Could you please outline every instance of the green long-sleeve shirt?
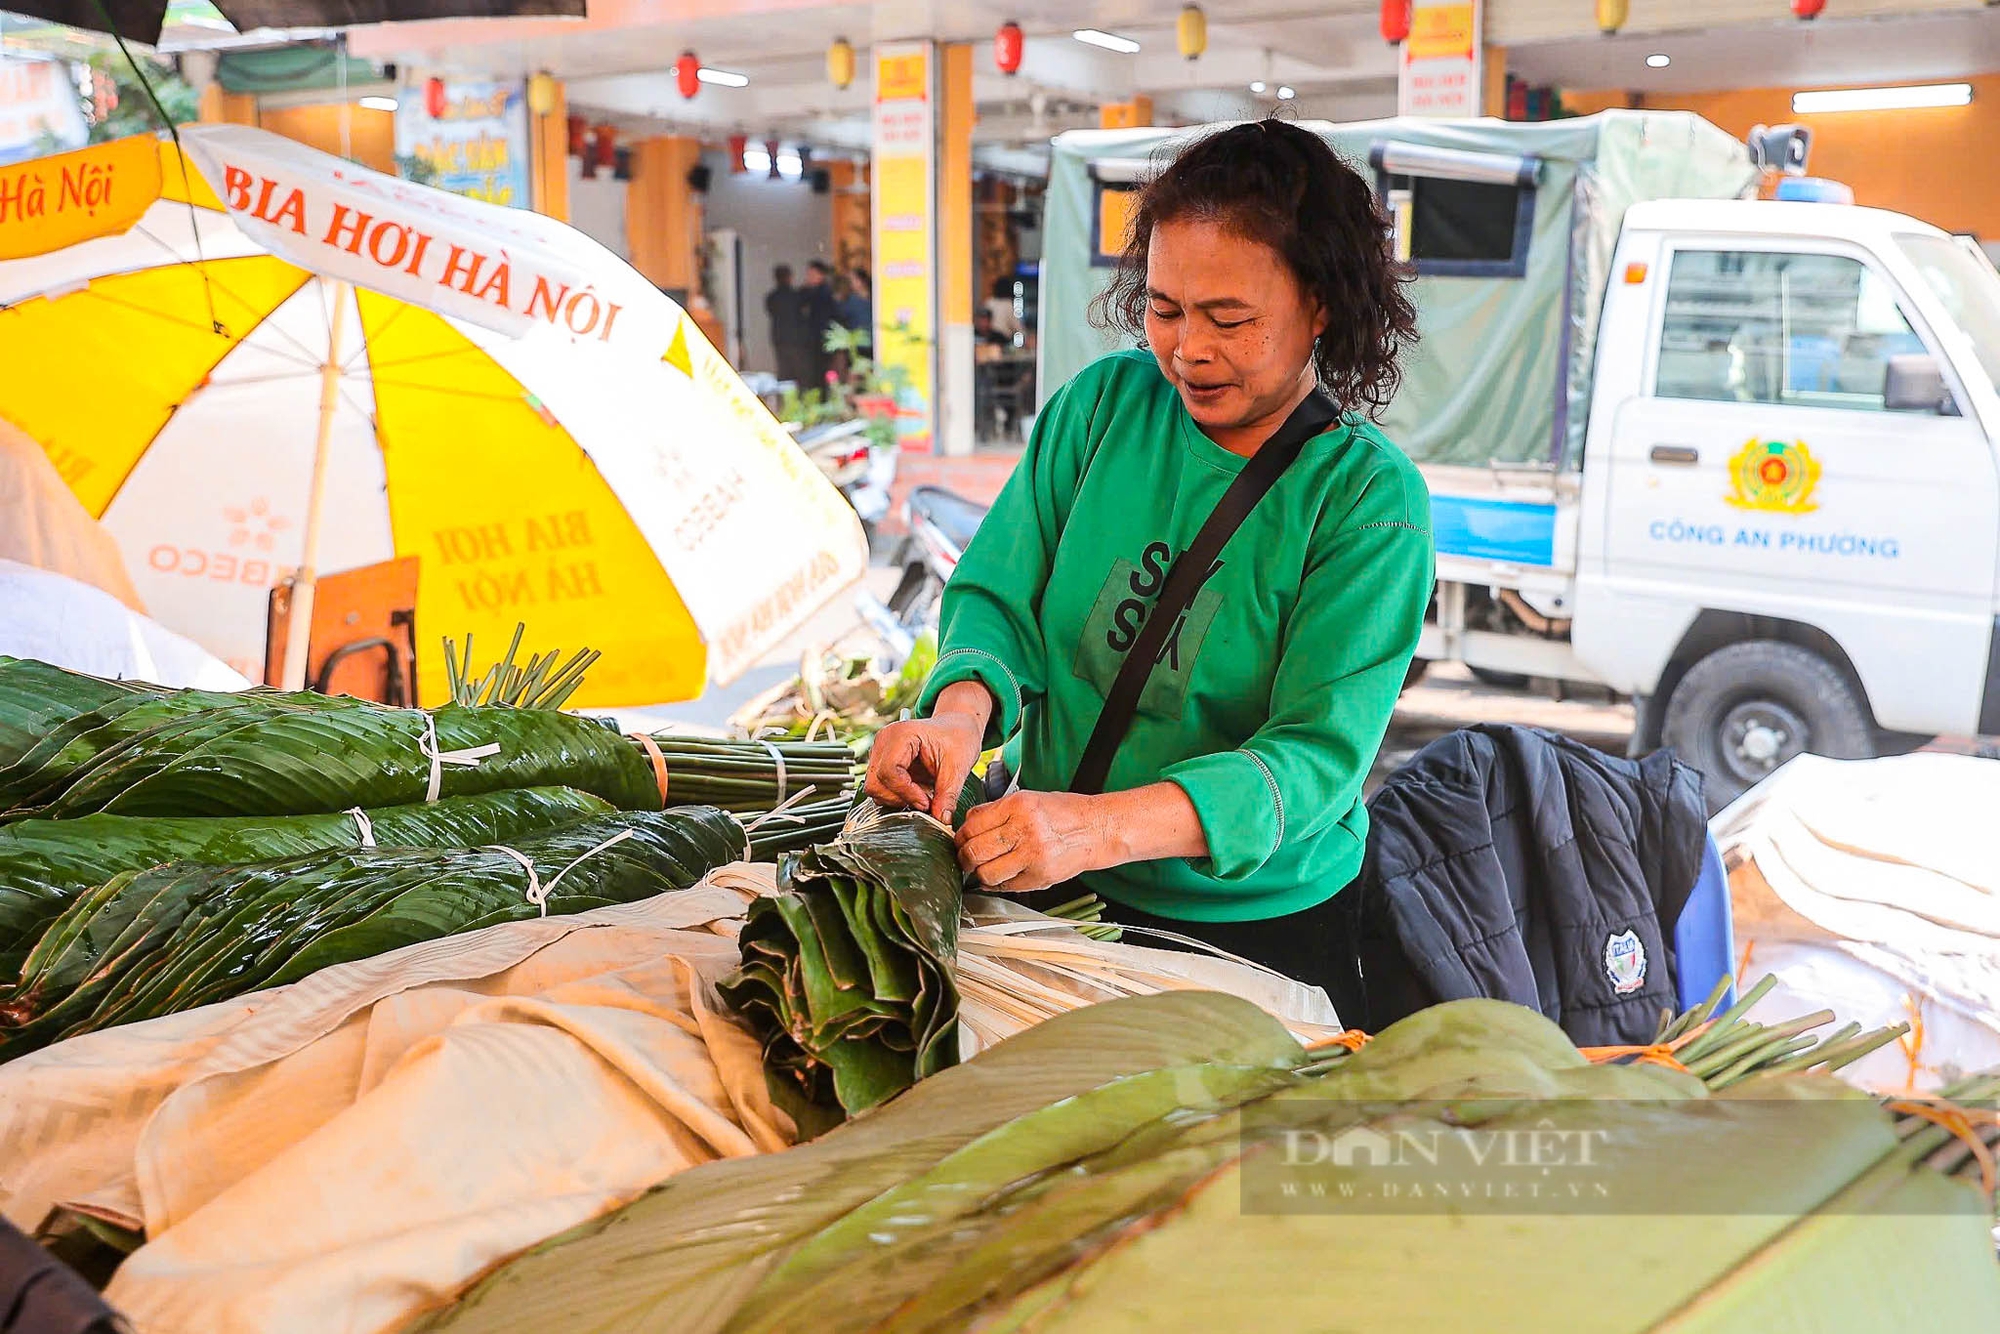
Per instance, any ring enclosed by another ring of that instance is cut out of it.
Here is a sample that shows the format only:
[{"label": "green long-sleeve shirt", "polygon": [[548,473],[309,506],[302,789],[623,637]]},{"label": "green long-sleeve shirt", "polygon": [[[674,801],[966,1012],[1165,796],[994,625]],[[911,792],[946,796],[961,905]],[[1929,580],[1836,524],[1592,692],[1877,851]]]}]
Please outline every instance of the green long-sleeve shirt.
[{"label": "green long-sleeve shirt", "polygon": [[[1224,548],[1216,568],[1163,648],[1105,787],[1117,791],[1169,779],[1184,789],[1199,814],[1211,856],[1135,863],[1085,877],[1088,887],[1108,898],[1162,916],[1195,921],[1258,920],[1313,907],[1349,883],[1360,868],[1366,831],[1363,783],[1380,745],[1417,642],[1434,578],[1428,495],[1418,470],[1370,424],[1349,419],[1313,439]],[[1243,462],[1203,435],[1147,352],[1104,357],[1055,394],[1035,424],[1032,441],[944,590],[940,654],[918,710],[927,714],[940,690],[962,680],[980,680],[997,700],[988,744],[1020,731],[1020,785],[1033,790],[1065,790],[1122,661],[1177,555],[1191,542]]]}]

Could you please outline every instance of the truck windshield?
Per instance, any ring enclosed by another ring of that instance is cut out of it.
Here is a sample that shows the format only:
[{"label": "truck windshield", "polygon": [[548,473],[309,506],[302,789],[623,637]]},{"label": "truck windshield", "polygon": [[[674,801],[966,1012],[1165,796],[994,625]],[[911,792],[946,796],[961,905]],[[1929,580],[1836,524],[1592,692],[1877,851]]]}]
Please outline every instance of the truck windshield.
[{"label": "truck windshield", "polygon": [[1991,264],[1969,252],[1954,238],[1899,233],[1896,240],[1961,330],[1968,336],[1981,367],[1995,384],[2000,386],[2000,277]]}]

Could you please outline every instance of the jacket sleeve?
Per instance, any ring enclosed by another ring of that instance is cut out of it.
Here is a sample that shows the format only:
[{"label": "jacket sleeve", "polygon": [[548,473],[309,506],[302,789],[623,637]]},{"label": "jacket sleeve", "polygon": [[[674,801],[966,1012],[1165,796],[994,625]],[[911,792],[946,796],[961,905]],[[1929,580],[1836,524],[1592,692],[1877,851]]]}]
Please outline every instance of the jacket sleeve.
[{"label": "jacket sleeve", "polygon": [[1435,576],[1428,501],[1419,476],[1411,469],[1376,476],[1368,490],[1379,493],[1358,506],[1308,569],[1281,640],[1268,720],[1239,748],[1188,759],[1168,767],[1162,776],[1184,788],[1197,811],[1211,852],[1203,872],[1225,882],[1250,876],[1288,843],[1318,833],[1346,816],[1362,795],[1363,784],[1379,750],[1420,635]]},{"label": "jacket sleeve", "polygon": [[1030,443],[947,583],[942,602],[938,659],[916,708],[919,716],[929,716],[942,689],[961,681],[977,680],[986,686],[996,701],[985,742],[990,749],[1016,730],[1023,707],[1047,689],[1046,651],[1040,624],[1041,603],[1062,531],[1088,455],[1090,418],[1098,396],[1089,372],[1056,392],[1035,422]]}]

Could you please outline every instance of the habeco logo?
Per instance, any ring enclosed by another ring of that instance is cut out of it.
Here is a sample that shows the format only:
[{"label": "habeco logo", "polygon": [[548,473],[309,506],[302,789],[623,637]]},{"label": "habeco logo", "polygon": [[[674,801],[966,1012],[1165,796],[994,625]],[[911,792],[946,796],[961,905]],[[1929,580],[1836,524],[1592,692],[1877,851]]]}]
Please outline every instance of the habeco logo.
[{"label": "habeco logo", "polygon": [[1725,499],[1736,508],[1802,515],[1819,508],[1812,498],[1822,471],[1803,442],[1751,439],[1732,457],[1728,465],[1732,491]]}]

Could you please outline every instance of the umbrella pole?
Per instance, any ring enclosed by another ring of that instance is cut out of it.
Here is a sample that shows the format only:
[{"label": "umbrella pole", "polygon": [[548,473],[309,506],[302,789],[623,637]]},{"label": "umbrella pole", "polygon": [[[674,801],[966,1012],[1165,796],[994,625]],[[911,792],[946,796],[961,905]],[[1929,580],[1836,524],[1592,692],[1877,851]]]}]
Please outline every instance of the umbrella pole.
[{"label": "umbrella pole", "polygon": [[342,280],[332,283],[333,298],[327,358],[322,367],[318,423],[305,524],[301,564],[294,577],[288,614],[281,688],[298,691],[305,687],[310,633],[315,597],[318,553],[333,417],[337,405],[341,370],[341,344],[349,284]]}]

